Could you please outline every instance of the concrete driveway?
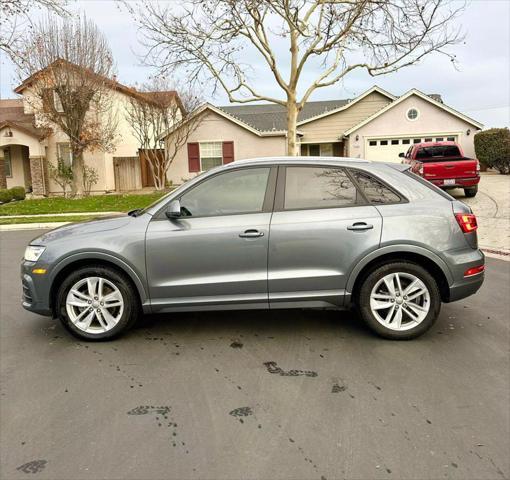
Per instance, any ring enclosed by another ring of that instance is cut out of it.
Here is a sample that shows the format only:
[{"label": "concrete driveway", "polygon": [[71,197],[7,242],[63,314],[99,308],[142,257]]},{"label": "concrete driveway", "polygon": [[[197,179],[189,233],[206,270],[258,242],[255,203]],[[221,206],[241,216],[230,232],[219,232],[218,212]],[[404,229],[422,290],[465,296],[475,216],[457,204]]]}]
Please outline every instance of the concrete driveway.
[{"label": "concrete driveway", "polygon": [[500,251],[510,255],[510,175],[501,175],[493,172],[481,173],[481,179],[478,194],[473,198],[465,198],[463,190],[456,189],[448,192],[460,200],[470,205],[477,216],[479,227],[478,231],[479,245],[484,249],[490,251]]},{"label": "concrete driveway", "polygon": [[478,295],[443,307],[439,321],[427,335],[411,342],[390,342],[375,337],[349,313],[326,311],[289,311],[180,314],[145,318],[140,326],[116,342],[87,343],[74,340],[55,321],[23,311],[19,302],[18,262],[26,243],[40,232],[0,232],[1,472],[1,479],[363,479],[501,479],[510,477],[510,456],[509,298],[510,263],[488,258],[487,280]]}]

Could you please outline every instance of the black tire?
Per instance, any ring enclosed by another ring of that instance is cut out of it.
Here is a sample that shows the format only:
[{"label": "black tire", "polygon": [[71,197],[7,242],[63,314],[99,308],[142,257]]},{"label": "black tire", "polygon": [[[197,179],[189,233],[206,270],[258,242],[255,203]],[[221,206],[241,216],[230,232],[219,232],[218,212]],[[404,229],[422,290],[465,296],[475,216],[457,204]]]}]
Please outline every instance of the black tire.
[{"label": "black tire", "polygon": [[476,187],[465,188],[464,191],[466,197],[475,197],[477,193],[478,189],[478,186],[474,186]]},{"label": "black tire", "polygon": [[[439,315],[441,306],[441,298],[438,286],[436,282],[429,272],[418,264],[408,261],[393,261],[376,267],[366,275],[363,279],[356,297],[355,302],[360,316],[371,329],[380,336],[388,339],[399,340],[409,340],[417,337],[423,334],[432,327]],[[370,307],[370,299],[371,293],[378,281],[388,274],[397,272],[408,273],[413,275],[423,282],[429,291],[430,299],[430,307],[428,313],[421,323],[414,327],[408,330],[402,331],[393,330],[385,326],[377,320]]]},{"label": "black tire", "polygon": [[[124,274],[110,267],[99,265],[93,265],[81,268],[69,274],[62,283],[58,291],[56,299],[57,310],[58,316],[63,325],[70,333],[79,338],[90,341],[103,341],[112,339],[119,336],[130,328],[138,318],[140,310],[138,299],[138,294],[130,281]],[[66,299],[70,288],[80,280],[89,277],[101,277],[111,282],[117,287],[121,294],[124,305],[122,314],[118,322],[112,329],[105,332],[93,333],[89,333],[82,330],[73,324],[68,315],[66,308]]]}]

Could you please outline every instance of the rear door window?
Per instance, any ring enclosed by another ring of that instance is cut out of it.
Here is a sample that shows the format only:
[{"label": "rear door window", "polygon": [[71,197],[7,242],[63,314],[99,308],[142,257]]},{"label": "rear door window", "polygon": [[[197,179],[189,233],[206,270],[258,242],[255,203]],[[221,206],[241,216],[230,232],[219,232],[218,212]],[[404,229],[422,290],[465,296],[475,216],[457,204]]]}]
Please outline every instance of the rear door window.
[{"label": "rear door window", "polygon": [[368,201],[374,204],[384,204],[399,203],[402,198],[391,189],[379,180],[368,174],[357,170],[350,170],[350,172],[358,183]]},{"label": "rear door window", "polygon": [[330,167],[287,167],[286,171],[284,205],[285,210],[330,208],[352,206],[356,205],[358,195],[356,187],[344,170],[339,168]]}]

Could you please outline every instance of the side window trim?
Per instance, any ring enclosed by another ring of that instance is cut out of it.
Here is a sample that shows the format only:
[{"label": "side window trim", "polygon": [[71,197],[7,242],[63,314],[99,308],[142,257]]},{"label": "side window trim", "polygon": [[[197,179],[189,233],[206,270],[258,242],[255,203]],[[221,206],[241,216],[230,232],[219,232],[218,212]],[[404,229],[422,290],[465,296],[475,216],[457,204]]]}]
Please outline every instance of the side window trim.
[{"label": "side window trim", "polygon": [[[278,168],[278,174],[274,207],[274,212],[293,211],[320,210],[343,208],[353,208],[361,206],[372,205],[367,200],[362,190],[349,172],[347,167],[321,164],[308,165],[298,164],[290,164],[288,165],[280,165]],[[292,209],[285,209],[285,195],[286,177],[287,169],[292,167],[325,168],[335,168],[343,171],[353,184],[357,192],[356,203],[349,205],[338,206],[318,207],[312,207]],[[364,201],[358,201],[359,197]]]},{"label": "side window trim", "polygon": [[231,213],[223,215],[207,215],[183,217],[187,220],[198,218],[209,218],[262,213],[271,213],[273,209],[276,188],[277,166],[273,165],[252,165],[254,166],[244,167],[230,168],[226,171],[220,171],[212,175],[208,175],[199,182],[181,192],[177,197],[173,197],[166,202],[157,212],[153,217],[153,220],[168,220],[165,213],[168,206],[172,201],[177,200],[181,201],[181,198],[186,194],[205,182],[215,177],[236,171],[253,169],[256,168],[269,168],[269,173],[263,203],[261,211],[253,212],[247,212]]}]

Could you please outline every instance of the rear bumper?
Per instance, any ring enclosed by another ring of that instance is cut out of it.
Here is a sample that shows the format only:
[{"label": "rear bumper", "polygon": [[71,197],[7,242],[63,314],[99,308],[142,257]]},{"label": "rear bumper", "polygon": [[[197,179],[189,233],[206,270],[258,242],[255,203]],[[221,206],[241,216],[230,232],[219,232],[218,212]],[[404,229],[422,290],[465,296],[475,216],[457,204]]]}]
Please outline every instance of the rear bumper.
[{"label": "rear bumper", "polygon": [[484,278],[484,272],[474,275],[468,277],[464,277],[464,273],[469,269],[475,267],[485,264],[485,257],[481,250],[468,248],[460,250],[444,252],[448,264],[453,275],[453,283],[449,285],[449,293],[447,301],[451,302],[463,299],[477,292],[483,284]]},{"label": "rear bumper", "polygon": [[441,188],[447,189],[452,188],[467,188],[477,186],[481,178],[478,176],[477,177],[459,178],[453,179],[456,183],[449,185],[445,185],[444,183],[446,179],[439,179],[425,178],[435,185]]}]

